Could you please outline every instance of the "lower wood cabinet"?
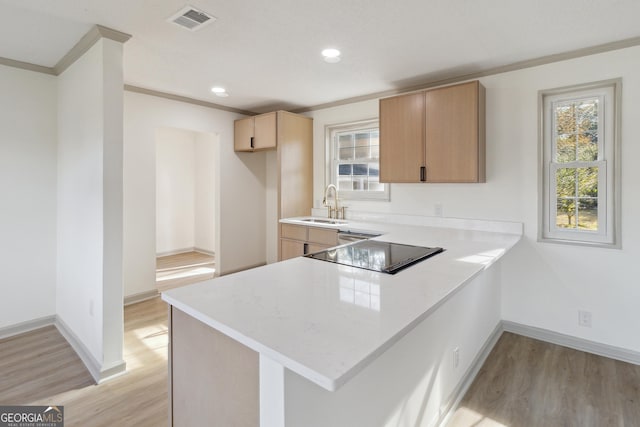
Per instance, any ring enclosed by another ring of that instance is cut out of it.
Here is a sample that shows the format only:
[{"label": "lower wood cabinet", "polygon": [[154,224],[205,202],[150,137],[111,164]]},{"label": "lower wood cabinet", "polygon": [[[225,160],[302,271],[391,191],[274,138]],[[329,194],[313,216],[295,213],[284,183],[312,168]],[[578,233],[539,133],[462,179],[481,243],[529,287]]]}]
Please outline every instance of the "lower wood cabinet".
[{"label": "lower wood cabinet", "polygon": [[313,227],[289,224],[280,224],[280,261],[319,251],[334,246],[338,244],[337,230],[317,227]]},{"label": "lower wood cabinet", "polygon": [[305,247],[306,243],[302,241],[292,240],[281,238],[280,241],[281,260],[284,260],[301,256],[305,254]]}]

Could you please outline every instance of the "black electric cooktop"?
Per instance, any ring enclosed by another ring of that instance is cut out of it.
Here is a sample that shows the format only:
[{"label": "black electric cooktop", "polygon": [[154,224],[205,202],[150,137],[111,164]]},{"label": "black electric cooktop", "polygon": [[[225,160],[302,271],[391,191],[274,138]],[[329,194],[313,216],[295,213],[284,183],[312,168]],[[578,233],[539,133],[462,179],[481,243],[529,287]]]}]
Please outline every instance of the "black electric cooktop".
[{"label": "black electric cooktop", "polygon": [[310,258],[385,273],[394,274],[403,269],[443,251],[442,247],[426,247],[416,246],[373,240],[363,240],[358,242],[324,250],[320,252],[304,255]]}]

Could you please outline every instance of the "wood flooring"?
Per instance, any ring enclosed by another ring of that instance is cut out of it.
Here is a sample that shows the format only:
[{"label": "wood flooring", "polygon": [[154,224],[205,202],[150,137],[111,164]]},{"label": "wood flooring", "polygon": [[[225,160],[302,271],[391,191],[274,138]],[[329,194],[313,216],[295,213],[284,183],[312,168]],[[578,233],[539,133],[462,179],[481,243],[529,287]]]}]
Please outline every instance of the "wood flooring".
[{"label": "wood flooring", "polygon": [[215,272],[215,257],[201,252],[191,251],[168,256],[158,257],[156,260],[156,286],[159,292],[162,292],[177,287],[212,279]]},{"label": "wood flooring", "polygon": [[490,354],[447,427],[495,426],[524,427],[546,427],[565,426],[588,427],[640,427],[640,366],[630,364],[509,333],[504,333]]},{"label": "wood flooring", "polygon": [[[558,426],[595,427],[640,427],[640,366],[629,364],[504,332],[447,426],[452,427],[554,427]],[[125,307],[125,358],[128,373],[96,386],[80,360],[54,327],[48,327],[0,341],[0,405],[65,405],[65,426],[166,426],[168,421],[167,337],[167,305],[158,298]]]},{"label": "wood flooring", "polygon": [[48,327],[0,341],[0,405],[64,405],[65,427],[124,426],[167,426],[168,419],[167,305],[158,298],[125,307],[124,356],[127,366],[127,373],[97,386],[83,364],[54,326]]}]

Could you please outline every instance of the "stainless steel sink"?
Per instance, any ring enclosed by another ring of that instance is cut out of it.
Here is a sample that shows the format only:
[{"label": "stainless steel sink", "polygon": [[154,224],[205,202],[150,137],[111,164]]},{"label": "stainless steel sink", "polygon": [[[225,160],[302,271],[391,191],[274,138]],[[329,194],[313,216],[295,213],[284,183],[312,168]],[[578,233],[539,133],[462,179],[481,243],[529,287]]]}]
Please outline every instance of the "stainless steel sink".
[{"label": "stainless steel sink", "polygon": [[347,222],[348,221],[332,219],[312,218],[305,218],[300,221],[312,223],[327,224],[335,225],[346,224]]}]

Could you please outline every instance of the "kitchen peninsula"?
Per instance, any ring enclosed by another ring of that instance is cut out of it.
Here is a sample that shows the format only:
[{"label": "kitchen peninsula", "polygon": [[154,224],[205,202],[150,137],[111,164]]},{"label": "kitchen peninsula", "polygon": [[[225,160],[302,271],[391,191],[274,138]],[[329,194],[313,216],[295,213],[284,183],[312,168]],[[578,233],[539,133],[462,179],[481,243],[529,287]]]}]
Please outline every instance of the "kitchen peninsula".
[{"label": "kitchen peninsula", "polygon": [[[443,417],[497,339],[500,332],[500,257],[518,242],[522,233],[522,224],[408,216],[366,217],[327,227],[380,233],[376,240],[413,245],[445,248],[444,252],[392,275],[300,257],[166,292],[162,297],[170,306],[170,376],[172,425],[333,426],[435,425]],[[303,218],[281,221],[304,225]]]}]

